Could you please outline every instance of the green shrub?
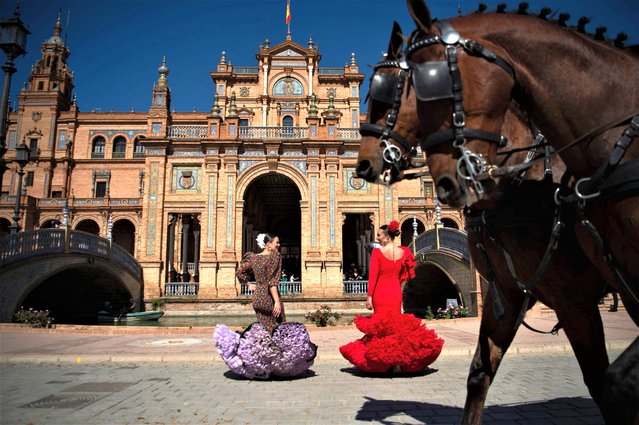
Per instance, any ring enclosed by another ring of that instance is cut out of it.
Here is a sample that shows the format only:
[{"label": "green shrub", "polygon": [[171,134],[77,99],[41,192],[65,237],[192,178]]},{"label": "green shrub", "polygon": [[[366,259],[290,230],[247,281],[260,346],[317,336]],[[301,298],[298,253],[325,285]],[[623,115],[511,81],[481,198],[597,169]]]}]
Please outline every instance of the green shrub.
[{"label": "green shrub", "polygon": [[464,317],[469,317],[469,312],[467,308],[452,304],[450,304],[444,309],[439,308],[437,311],[436,319],[454,319]]}]

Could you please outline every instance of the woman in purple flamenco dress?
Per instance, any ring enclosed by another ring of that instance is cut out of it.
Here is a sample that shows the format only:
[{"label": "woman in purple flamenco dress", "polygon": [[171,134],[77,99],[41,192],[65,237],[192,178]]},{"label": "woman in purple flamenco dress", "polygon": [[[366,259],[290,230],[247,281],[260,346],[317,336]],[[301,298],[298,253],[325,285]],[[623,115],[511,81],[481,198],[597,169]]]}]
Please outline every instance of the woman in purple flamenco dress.
[{"label": "woman in purple flamenco dress", "polygon": [[434,331],[426,328],[422,321],[411,314],[401,314],[402,296],[402,284],[407,280],[416,276],[414,272],[415,262],[412,252],[406,247],[395,245],[394,239],[399,235],[399,223],[394,221],[387,225],[381,226],[377,233],[377,238],[382,247],[373,249],[370,262],[367,308],[374,310],[371,316],[356,316],[354,320],[356,327],[365,334],[362,338],[340,347],[341,354],[350,362],[364,372],[383,373],[391,371],[396,372],[414,373],[422,370],[435,361],[441,352],[444,341],[436,336]]},{"label": "woman in purple flamenco dress", "polygon": [[241,283],[248,282],[252,273],[256,283],[248,286],[253,291],[252,302],[258,320],[240,333],[233,331],[221,324],[217,325],[214,332],[214,338],[219,354],[232,372],[251,379],[265,379],[270,376],[291,377],[302,375],[313,364],[316,354],[317,346],[311,342],[306,328],[300,323],[286,323],[284,308],[278,290],[281,273],[281,257],[279,253],[279,237],[269,234],[260,234],[257,238],[258,245],[263,251],[258,254],[249,253],[244,256],[236,274]]}]

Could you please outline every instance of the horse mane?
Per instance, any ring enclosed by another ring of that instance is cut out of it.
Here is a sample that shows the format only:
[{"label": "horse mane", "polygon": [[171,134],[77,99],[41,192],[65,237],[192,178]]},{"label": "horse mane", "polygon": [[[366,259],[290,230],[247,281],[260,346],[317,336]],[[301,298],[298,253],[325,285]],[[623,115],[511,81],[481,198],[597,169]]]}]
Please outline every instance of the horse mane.
[{"label": "horse mane", "polygon": [[[591,18],[584,16],[578,20],[577,25],[569,26],[568,21],[571,17],[570,13],[563,12],[561,13],[557,10],[553,11],[550,7],[542,7],[540,11],[536,14],[529,12],[529,4],[526,2],[520,2],[517,9],[507,10],[507,3],[502,3],[498,4],[494,12],[487,11],[488,7],[485,3],[479,3],[478,8],[474,13],[484,13],[511,14],[535,16],[543,20],[557,24],[558,26],[571,29],[581,34],[586,35],[609,46],[613,46],[620,49],[628,50],[630,54],[637,56],[637,46],[625,46],[625,42],[628,37],[626,33],[621,32],[613,39],[607,38],[605,34],[608,28],[604,26],[598,26],[595,30],[594,34],[588,33],[585,26],[591,22]],[[559,13],[557,20],[553,17]]]}]

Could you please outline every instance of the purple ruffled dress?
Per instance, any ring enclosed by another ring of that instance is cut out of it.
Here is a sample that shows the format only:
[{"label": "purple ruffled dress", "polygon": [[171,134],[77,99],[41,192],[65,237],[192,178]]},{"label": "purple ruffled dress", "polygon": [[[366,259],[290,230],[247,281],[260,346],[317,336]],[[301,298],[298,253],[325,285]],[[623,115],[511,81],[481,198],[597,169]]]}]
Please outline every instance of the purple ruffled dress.
[{"label": "purple ruffled dress", "polygon": [[259,322],[255,322],[247,327],[243,332],[236,332],[221,324],[217,325],[214,332],[214,340],[219,353],[222,358],[232,372],[250,379],[265,379],[271,376],[288,377],[299,376],[312,366],[317,353],[317,346],[311,342],[308,332],[303,324],[292,322],[278,324],[271,335],[267,326]]}]

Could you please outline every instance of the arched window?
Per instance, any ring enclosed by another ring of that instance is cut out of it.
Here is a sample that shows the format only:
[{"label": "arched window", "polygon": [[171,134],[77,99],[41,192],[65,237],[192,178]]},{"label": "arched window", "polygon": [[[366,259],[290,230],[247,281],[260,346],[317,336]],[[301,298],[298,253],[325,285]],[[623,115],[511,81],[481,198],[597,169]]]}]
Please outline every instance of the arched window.
[{"label": "arched window", "polygon": [[293,128],[294,124],[294,120],[292,116],[288,115],[287,115],[283,117],[282,122],[282,126],[284,127],[282,130],[282,136],[285,137],[293,137],[294,135],[294,130]]},{"label": "arched window", "polygon": [[284,115],[282,122],[282,126],[287,127],[293,127],[294,125],[294,120],[292,116],[288,115],[286,115],[285,117]]},{"label": "arched window", "polygon": [[134,155],[133,153],[134,158],[143,158],[145,155],[145,149],[140,140],[144,138],[145,137],[142,136],[135,138],[134,143]]},{"label": "arched window", "polygon": [[278,96],[303,96],[304,92],[302,84],[296,79],[291,77],[286,77],[281,79],[276,82],[273,88],[273,95]]},{"label": "arched window", "polygon": [[126,140],[123,136],[119,136],[114,139],[113,144],[113,149],[112,158],[125,158],[126,152]]},{"label": "arched window", "polygon": [[105,146],[105,138],[101,136],[97,136],[93,141],[92,148],[92,158],[104,158]]}]

